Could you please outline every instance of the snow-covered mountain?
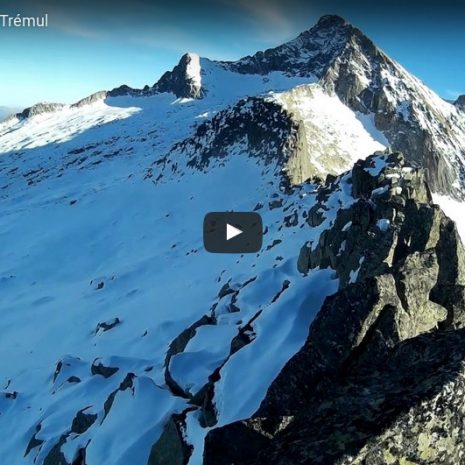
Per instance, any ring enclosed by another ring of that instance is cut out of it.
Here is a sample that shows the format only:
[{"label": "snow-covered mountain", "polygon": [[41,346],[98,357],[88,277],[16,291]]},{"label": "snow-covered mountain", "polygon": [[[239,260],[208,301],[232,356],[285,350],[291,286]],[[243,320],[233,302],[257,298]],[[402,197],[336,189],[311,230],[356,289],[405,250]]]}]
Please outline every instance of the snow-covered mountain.
[{"label": "snow-covered mountain", "polygon": [[[309,326],[327,298],[348,283],[356,284],[366,265],[360,256],[342,274],[332,266],[302,267],[302,248],[313,250],[333,225],[341,208],[349,208],[361,198],[396,191],[396,180],[417,171],[407,166],[390,173],[393,158],[381,152],[367,162],[366,171],[378,180],[381,171],[392,184],[355,194],[351,180],[354,163],[386,148],[403,151],[408,162],[423,169],[435,195],[458,220],[465,183],[465,116],[459,105],[446,103],[371,43],[358,29],[332,15],[287,44],[234,62],[216,62],[189,53],[154,85],[137,91],[126,86],[94,94],[72,105],[39,104],[0,123],[0,232],[3,244],[0,262],[0,383],[0,457],[8,464],[138,465],[147,464],[202,463],[204,439],[209,430],[251,417],[258,410],[272,382],[307,339]],[[211,255],[202,250],[201,225],[207,211],[259,211],[265,226],[263,251],[255,255]],[[336,182],[333,190],[321,193],[321,178]],[[385,232],[393,219],[379,218],[378,231]]]}]

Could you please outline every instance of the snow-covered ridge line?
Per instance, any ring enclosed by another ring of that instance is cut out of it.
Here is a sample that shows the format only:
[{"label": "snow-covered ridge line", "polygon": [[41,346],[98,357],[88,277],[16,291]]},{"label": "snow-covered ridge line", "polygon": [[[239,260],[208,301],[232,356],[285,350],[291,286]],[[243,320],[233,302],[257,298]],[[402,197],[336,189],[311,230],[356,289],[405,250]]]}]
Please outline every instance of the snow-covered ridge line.
[{"label": "snow-covered ridge line", "polygon": [[75,103],[71,104],[41,102],[25,109],[21,112],[11,115],[7,120],[7,122],[13,119],[22,120],[46,113],[53,113],[61,110],[68,109],[80,108],[105,99],[110,93],[106,91],[98,91],[82,99]]},{"label": "snow-covered ridge line", "polygon": [[[372,126],[376,134],[375,140],[406,154],[409,160],[427,168],[429,182],[433,191],[460,199],[465,197],[465,118],[459,102],[452,104],[443,100],[395,61],[391,59],[358,29],[337,16],[325,16],[313,27],[288,43],[233,62],[219,62],[206,59],[192,53],[185,54],[172,71],[168,71],[152,86],[146,86],[142,89],[133,89],[124,85],[110,91],[99,92],[71,106],[78,108],[100,100],[107,102],[113,98],[130,97],[141,100],[140,106],[148,107],[143,100],[155,103],[153,97],[167,95],[180,104],[204,100],[199,106],[215,111],[233,104],[241,98],[289,91],[298,85],[319,83],[329,95],[336,95],[340,101]],[[309,159],[322,165],[317,171],[331,171],[320,155],[325,150],[330,158],[331,148],[313,145],[307,149]],[[68,107],[57,105],[37,105],[17,116],[21,120],[43,112],[59,111]],[[341,160],[335,164],[339,173],[349,166],[343,161],[351,158],[338,143],[335,157]],[[307,130],[311,129],[311,118],[316,117],[314,112],[305,116],[310,124],[303,123]],[[381,147],[370,146],[369,152]],[[10,120],[8,130],[13,129]],[[346,128],[341,127],[341,136]]]}]

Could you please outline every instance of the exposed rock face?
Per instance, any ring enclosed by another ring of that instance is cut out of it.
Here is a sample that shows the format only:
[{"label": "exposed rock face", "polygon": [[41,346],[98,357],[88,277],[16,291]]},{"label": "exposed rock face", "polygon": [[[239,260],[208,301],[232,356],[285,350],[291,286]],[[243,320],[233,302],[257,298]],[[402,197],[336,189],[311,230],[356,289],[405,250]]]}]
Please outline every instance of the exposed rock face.
[{"label": "exposed rock face", "polygon": [[[306,76],[319,82],[328,92],[337,94],[341,100],[353,110],[366,114],[373,113],[375,126],[385,134],[392,149],[402,151],[409,161],[425,168],[428,181],[433,191],[447,193],[462,197],[465,186],[465,174],[463,166],[465,148],[463,144],[464,122],[449,105],[432,92],[382,51],[358,29],[337,16],[322,16],[315,26],[299,35],[296,39],[282,45],[233,62],[223,64],[226,68],[240,73],[265,75],[273,71],[279,71],[294,76]],[[463,108],[463,98],[459,97],[455,105],[458,109]]]},{"label": "exposed rock face", "polygon": [[305,167],[305,156],[299,156],[302,142],[299,136],[299,127],[290,114],[278,104],[270,100],[258,97],[251,97],[242,100],[232,107],[218,113],[213,119],[199,125],[194,136],[175,145],[172,150],[175,153],[180,150],[189,156],[188,166],[204,169],[214,160],[229,156],[232,152],[242,151],[251,156],[263,159],[265,164],[274,163],[284,166],[289,161],[289,170],[287,175],[292,183],[304,182],[309,171]]},{"label": "exposed rock face", "polygon": [[254,55],[245,57],[235,62],[223,62],[232,70],[245,74],[267,74],[273,71],[282,71],[293,75],[308,76],[322,76],[335,56],[341,52],[350,36],[355,33],[362,34],[342,18],[334,15],[328,15],[322,17],[314,27],[302,33],[295,39],[278,47],[258,52]]},{"label": "exposed rock face", "polygon": [[192,447],[186,444],[183,437],[185,428],[184,418],[183,415],[172,415],[172,416],[165,425],[164,429],[158,441],[153,445],[148,462],[148,465],[187,465],[190,456],[192,452]]},{"label": "exposed rock face", "polygon": [[94,93],[87,97],[82,99],[75,103],[71,105],[71,108],[80,108],[87,105],[103,100],[107,97],[108,93],[107,91],[100,91],[95,93]]},{"label": "exposed rock face", "polygon": [[178,65],[174,67],[172,71],[167,71],[153,87],[152,90],[158,92],[172,92],[179,98],[201,98],[203,94],[201,84],[201,69],[199,55],[189,53],[184,55],[183,56]]},{"label": "exposed rock face", "polygon": [[460,95],[454,103],[454,104],[459,110],[464,111],[465,111],[465,95]]},{"label": "exposed rock face", "polygon": [[306,400],[306,406],[285,431],[266,443],[266,453],[261,451],[249,462],[240,463],[293,465],[300,464],[355,464],[382,465],[401,464],[406,465],[458,464],[463,462],[464,449],[463,436],[464,400],[463,361],[465,356],[464,329],[454,331],[430,332],[397,344],[388,355],[380,359],[377,366],[359,363],[351,368],[351,373],[344,376],[338,381],[315,390]]},{"label": "exposed rock face", "polygon": [[124,84],[120,86],[116,88],[115,88],[108,92],[108,96],[113,97],[123,96],[128,95],[140,95],[140,90],[136,89],[134,89]]},{"label": "exposed rock face", "polygon": [[76,415],[72,422],[71,431],[77,434],[82,434],[89,429],[96,420],[98,415],[94,414],[85,413],[85,410],[80,410]]},{"label": "exposed rock face", "polygon": [[[267,395],[253,418],[211,431],[206,440],[205,465],[248,464],[430,464],[437,463],[456,464],[464,452],[461,437],[464,409],[462,404],[465,345],[463,338],[465,310],[465,252],[454,225],[431,200],[431,196],[422,171],[410,168],[401,154],[375,156],[357,163],[349,176],[354,201],[350,207],[340,210],[332,226],[321,234],[319,243],[303,246],[298,263],[299,270],[304,273],[313,268],[332,268],[340,279],[339,292],[327,298],[311,327],[305,345],[287,364],[269,388]],[[317,227],[325,213],[325,204],[330,192],[341,188],[341,178],[331,179],[320,187],[318,207],[307,217],[311,227]],[[457,398],[450,394],[457,388]]]},{"label": "exposed rock face", "polygon": [[[428,182],[435,192],[451,192],[451,186],[463,177],[461,167],[465,149],[460,141],[461,137],[457,131],[457,126],[464,130],[462,121],[447,108],[445,103],[406,72],[403,68],[388,57],[363,35],[353,35],[344,50],[334,61],[322,78],[322,83],[329,92],[335,92],[351,109],[365,113],[373,113],[376,127],[384,132],[392,148],[403,152],[409,161],[426,169]],[[447,141],[454,141],[451,146]]]},{"label": "exposed rock face", "polygon": [[17,119],[24,119],[45,113],[51,113],[59,110],[65,107],[65,105],[60,103],[39,103],[31,107],[27,108],[20,113],[16,114]]}]

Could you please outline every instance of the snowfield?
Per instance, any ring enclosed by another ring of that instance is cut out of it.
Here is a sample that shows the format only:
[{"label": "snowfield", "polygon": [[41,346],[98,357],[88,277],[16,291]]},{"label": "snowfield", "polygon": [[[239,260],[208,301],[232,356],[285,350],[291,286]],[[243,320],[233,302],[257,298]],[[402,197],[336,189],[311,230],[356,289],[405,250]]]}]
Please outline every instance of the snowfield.
[{"label": "snowfield", "polygon": [[329,95],[317,84],[298,86],[290,91],[274,94],[274,99],[282,105],[286,110],[290,111],[297,120],[302,122],[304,127],[308,152],[312,154],[311,163],[314,168],[314,175],[324,175],[329,172],[340,173],[351,168],[358,159],[365,158],[375,152],[387,148],[389,144],[382,132],[375,128],[373,122],[373,115],[366,115],[354,112],[344,105],[336,95]]},{"label": "snowfield", "polygon": [[[147,98],[118,98],[88,106],[78,112],[65,110],[2,127],[0,165],[2,186],[0,284],[2,292],[0,362],[3,394],[0,398],[0,432],[9,440],[0,442],[0,453],[7,464],[41,463],[57,443],[70,463],[84,446],[88,465],[146,464],[151,449],[170,414],[187,409],[187,399],[173,394],[165,379],[165,357],[171,341],[215,306],[216,323],[199,328],[183,352],[170,359],[169,370],[174,381],[189,394],[197,393],[214,370],[222,366],[214,397],[219,425],[249,416],[257,409],[269,385],[287,361],[303,344],[311,321],[325,297],[337,289],[338,282],[325,269],[302,277],[295,266],[300,247],[314,235],[304,224],[304,216],[315,200],[311,185],[303,186],[290,195],[280,191],[281,167],[248,157],[240,143],[231,149],[230,156],[211,165],[207,173],[188,167],[184,153],[174,154],[178,172],[156,164],[152,178],[147,178],[147,168],[179,137],[186,137],[195,127],[206,108],[205,101],[178,102],[174,96],[164,95]],[[260,204],[266,231],[262,253],[244,256],[207,254],[202,246],[201,225],[206,212],[227,210],[250,211]],[[201,445],[208,428],[201,428],[195,411],[188,415],[188,441],[198,444],[190,464],[201,464]],[[251,320],[251,343],[230,356],[232,339]],[[72,432],[73,420],[79,411],[96,418],[85,432]],[[231,295],[218,298],[220,289],[226,284],[240,291],[231,311]],[[117,390],[129,374],[135,378],[131,390]],[[110,376],[97,373],[100,365],[117,370]],[[283,218],[295,214],[295,225],[285,227]],[[106,405],[116,391],[110,411]],[[34,436],[37,446],[27,448]]]},{"label": "snowfield", "polygon": [[[258,408],[273,380],[306,340],[308,328],[326,297],[337,290],[339,282],[333,270],[318,268],[304,275],[298,272],[297,262],[302,246],[315,247],[322,232],[332,226],[338,210],[354,203],[349,172],[354,162],[390,145],[388,138],[374,123],[378,113],[355,111],[321,84],[310,64],[327,59],[325,47],[342,53],[347,37],[308,32],[276,50],[277,58],[290,57],[283,65],[301,67],[293,74],[288,70],[268,70],[267,56],[249,57],[232,64],[216,62],[191,54],[184,77],[205,94],[198,99],[167,93],[107,96],[80,107],[70,106],[24,119],[16,116],[0,124],[0,335],[0,456],[6,465],[42,465],[46,460],[71,464],[85,452],[85,465],[145,465],[172,414],[184,414],[186,442],[194,447],[188,465],[202,465],[203,441],[210,428],[250,417]],[[202,245],[202,222],[206,212],[227,210],[260,212],[265,230],[262,252],[246,255],[207,254]],[[396,74],[383,76],[397,93],[388,95],[398,114],[407,119],[423,104],[408,106],[410,87],[436,107],[436,113],[419,121],[438,139],[438,127],[431,118],[459,120],[450,139],[440,138],[451,164],[461,161],[465,118],[414,79],[399,85],[398,75],[407,71],[396,67]],[[324,221],[318,226],[308,227],[308,213],[318,200],[314,176],[324,177],[328,174],[341,175],[336,189],[325,198]],[[435,199],[456,222],[464,239],[463,203],[438,195]],[[351,65],[363,85],[369,85],[373,64],[365,57]],[[293,170],[307,181],[290,186],[286,176]],[[374,176],[384,168],[383,157],[379,157],[371,170]],[[350,281],[356,282],[363,258],[350,273]],[[263,65],[263,74],[245,72],[249,67]],[[388,219],[378,223],[380,231],[390,230]],[[313,46],[302,49],[311,36]]]}]

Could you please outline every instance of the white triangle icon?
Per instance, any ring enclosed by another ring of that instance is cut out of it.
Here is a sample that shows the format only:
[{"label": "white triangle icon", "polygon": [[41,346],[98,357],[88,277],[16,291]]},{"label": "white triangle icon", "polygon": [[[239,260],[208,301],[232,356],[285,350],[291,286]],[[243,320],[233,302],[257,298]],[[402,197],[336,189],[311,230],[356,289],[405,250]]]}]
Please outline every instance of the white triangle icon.
[{"label": "white triangle icon", "polygon": [[229,240],[243,233],[243,231],[227,223],[226,226],[226,240],[230,241]]}]

